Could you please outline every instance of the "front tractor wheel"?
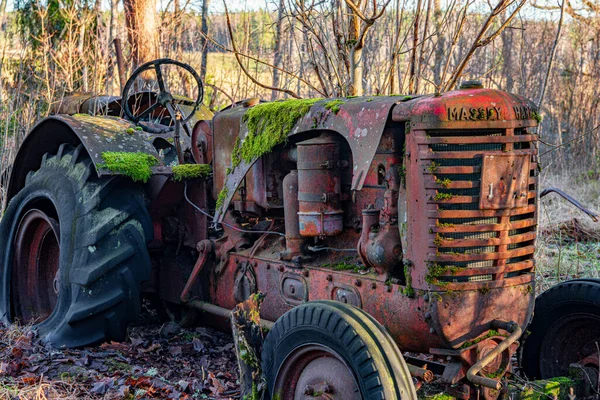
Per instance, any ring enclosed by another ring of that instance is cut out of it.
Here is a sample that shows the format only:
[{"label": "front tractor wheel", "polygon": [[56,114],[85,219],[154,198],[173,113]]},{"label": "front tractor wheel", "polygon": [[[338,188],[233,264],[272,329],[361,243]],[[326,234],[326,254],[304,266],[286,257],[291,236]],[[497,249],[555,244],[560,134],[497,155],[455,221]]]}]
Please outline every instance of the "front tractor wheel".
[{"label": "front tractor wheel", "polygon": [[279,318],[265,339],[262,355],[262,367],[271,397],[284,400],[321,398],[326,399],[417,399],[410,373],[401,353],[393,340],[382,326],[368,314],[356,307],[332,301],[314,301],[294,308]]},{"label": "front tractor wheel", "polygon": [[76,149],[68,145],[61,145],[57,154],[45,154],[39,169],[28,174],[25,186],[11,201],[0,223],[0,320],[7,324],[31,325],[43,339],[55,346],[78,347],[109,340],[124,340],[127,324],[136,318],[140,310],[140,283],[149,277],[150,261],[146,245],[152,234],[152,227],[141,188],[122,178],[97,176],[91,161],[81,146]]}]

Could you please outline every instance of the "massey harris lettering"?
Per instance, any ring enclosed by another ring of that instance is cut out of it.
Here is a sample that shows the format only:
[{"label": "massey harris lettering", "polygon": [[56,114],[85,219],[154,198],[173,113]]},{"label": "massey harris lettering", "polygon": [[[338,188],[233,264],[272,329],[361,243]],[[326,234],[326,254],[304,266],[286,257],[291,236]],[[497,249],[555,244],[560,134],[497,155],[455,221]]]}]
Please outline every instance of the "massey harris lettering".
[{"label": "massey harris lettering", "polygon": [[447,115],[449,121],[469,121],[492,120],[497,120],[501,119],[501,113],[499,107],[490,107],[470,108],[457,107],[453,108],[447,108]]},{"label": "massey harris lettering", "polygon": [[537,110],[530,107],[524,106],[514,106],[513,109],[515,114],[515,118],[518,119],[525,120],[536,119],[535,115],[537,114]]}]

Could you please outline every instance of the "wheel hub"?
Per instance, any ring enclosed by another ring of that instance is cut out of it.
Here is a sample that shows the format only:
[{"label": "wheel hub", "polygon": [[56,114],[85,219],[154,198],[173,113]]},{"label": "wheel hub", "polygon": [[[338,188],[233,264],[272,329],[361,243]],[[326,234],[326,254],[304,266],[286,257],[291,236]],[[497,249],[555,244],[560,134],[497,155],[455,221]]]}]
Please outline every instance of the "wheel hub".
[{"label": "wheel hub", "polygon": [[24,324],[39,323],[48,318],[56,306],[59,292],[59,258],[60,254],[58,222],[39,209],[30,209],[21,217],[13,245],[14,252],[11,274],[12,319]]},{"label": "wheel hub", "polygon": [[294,351],[282,365],[277,376],[274,392],[279,394],[282,399],[306,400],[311,399],[340,399],[349,400],[362,398],[353,373],[347,365],[336,353],[322,345],[308,345]]}]

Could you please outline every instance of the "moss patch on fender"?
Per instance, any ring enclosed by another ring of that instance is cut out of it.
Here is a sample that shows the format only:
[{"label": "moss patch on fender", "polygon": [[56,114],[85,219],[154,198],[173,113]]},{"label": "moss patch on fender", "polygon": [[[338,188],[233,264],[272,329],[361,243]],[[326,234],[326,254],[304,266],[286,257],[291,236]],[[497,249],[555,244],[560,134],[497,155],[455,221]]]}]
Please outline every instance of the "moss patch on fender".
[{"label": "moss patch on fender", "polygon": [[324,104],[325,109],[326,109],[333,112],[333,113],[337,115],[340,110],[340,108],[344,103],[345,105],[345,101],[337,99],[328,102]]},{"label": "moss patch on fender", "polygon": [[103,162],[99,167],[117,173],[124,175],[130,178],[134,181],[140,181],[146,183],[152,174],[151,167],[158,164],[158,160],[151,155],[145,153],[121,152],[103,152],[101,155]]},{"label": "moss patch on fender", "polygon": [[269,152],[276,146],[286,142],[288,135],[300,118],[310,111],[310,108],[321,99],[293,99],[289,100],[260,104],[249,109],[243,116],[243,122],[248,126],[248,133],[242,143],[235,146],[231,159],[233,168],[239,165],[241,161],[250,162]]},{"label": "moss patch on fender", "polygon": [[206,164],[185,164],[181,165],[177,165],[172,167],[173,177],[173,181],[180,182],[187,179],[192,179],[205,177],[209,175],[212,171],[210,165]]}]

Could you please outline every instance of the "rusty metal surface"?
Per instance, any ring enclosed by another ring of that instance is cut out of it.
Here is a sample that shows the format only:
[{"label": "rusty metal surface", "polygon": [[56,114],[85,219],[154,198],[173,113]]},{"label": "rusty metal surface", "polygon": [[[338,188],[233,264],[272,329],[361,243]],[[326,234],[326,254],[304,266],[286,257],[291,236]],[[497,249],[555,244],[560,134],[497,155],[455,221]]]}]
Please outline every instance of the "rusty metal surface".
[{"label": "rusty metal surface", "polygon": [[12,318],[22,324],[39,323],[48,318],[55,308],[58,299],[59,285],[58,281],[59,257],[59,225],[56,220],[37,209],[29,209],[20,220],[14,243],[14,259],[11,271],[11,295],[14,308]]},{"label": "rusty metal surface", "polygon": [[305,400],[317,398],[322,398],[342,400],[358,400],[362,399],[359,388],[352,371],[344,361],[336,352],[325,346],[315,344],[304,346],[291,354],[284,362],[277,374],[277,378],[273,390],[283,400]]},{"label": "rusty metal surface", "polygon": [[[369,102],[364,98],[347,99],[336,114],[324,107],[331,99],[320,101],[314,104],[308,113],[298,121],[288,136],[290,141],[296,140],[295,136],[317,135],[319,131],[328,130],[336,132],[345,138],[350,148],[353,159],[351,190],[358,190],[362,189],[368,171],[381,139],[391,108],[398,102],[402,101],[403,97],[385,97],[371,97]],[[231,155],[237,138],[243,139],[247,134],[247,126],[241,122],[245,112],[244,108],[239,107],[217,114],[214,118],[215,144],[215,149],[219,149],[214,160],[218,165],[231,166]],[[227,188],[227,195],[223,203],[223,207],[216,211],[216,219],[221,222],[225,211],[246,174],[257,160],[253,160],[249,162],[243,161],[228,175],[223,167],[215,176],[215,193],[219,193],[223,187]]]},{"label": "rusty metal surface", "polygon": [[531,156],[527,155],[517,155],[507,154],[497,155],[485,154],[483,155],[479,205],[479,209],[500,209],[526,207],[528,203],[529,181]]},{"label": "rusty metal surface", "polygon": [[297,195],[299,205],[298,216],[300,234],[305,237],[313,237],[334,236],[340,234],[343,229],[343,212],[341,208],[341,164],[339,158],[339,145],[334,134],[325,133],[318,137],[297,143],[298,190]]}]

